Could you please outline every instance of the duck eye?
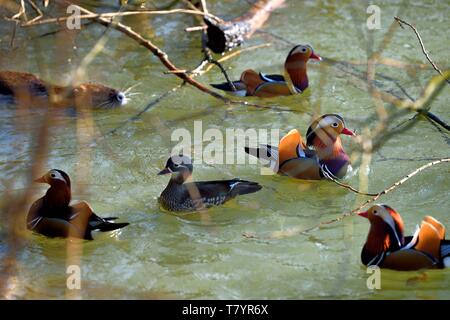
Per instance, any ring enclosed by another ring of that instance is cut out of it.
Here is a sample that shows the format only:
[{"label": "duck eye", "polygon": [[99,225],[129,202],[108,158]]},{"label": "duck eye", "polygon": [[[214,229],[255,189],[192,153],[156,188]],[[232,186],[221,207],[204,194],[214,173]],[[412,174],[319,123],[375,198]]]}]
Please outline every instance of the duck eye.
[{"label": "duck eye", "polygon": [[374,210],[374,214],[377,214],[377,210]]},{"label": "duck eye", "polygon": [[50,178],[56,178],[56,176],[53,172],[50,176],[52,177]]},{"label": "duck eye", "polygon": [[302,52],[306,52],[308,50],[306,48],[302,48]]},{"label": "duck eye", "polygon": [[337,124],[336,122],[332,124],[332,127],[338,127],[338,122]]}]

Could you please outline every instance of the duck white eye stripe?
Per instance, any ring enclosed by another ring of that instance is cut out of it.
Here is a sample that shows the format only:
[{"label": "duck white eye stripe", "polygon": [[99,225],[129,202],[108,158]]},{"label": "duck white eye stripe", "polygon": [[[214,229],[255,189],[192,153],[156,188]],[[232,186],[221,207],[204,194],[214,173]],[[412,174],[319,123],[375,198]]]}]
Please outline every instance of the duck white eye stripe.
[{"label": "duck white eye stripe", "polygon": [[54,170],[50,172],[50,175],[52,179],[55,179],[60,180],[66,183],[67,185],[67,182],[65,178],[61,175],[61,173],[55,170]]},{"label": "duck white eye stripe", "polygon": [[334,123],[342,123],[342,121],[334,116],[327,116],[319,121],[316,127],[316,129],[321,128],[323,128],[333,124]]}]

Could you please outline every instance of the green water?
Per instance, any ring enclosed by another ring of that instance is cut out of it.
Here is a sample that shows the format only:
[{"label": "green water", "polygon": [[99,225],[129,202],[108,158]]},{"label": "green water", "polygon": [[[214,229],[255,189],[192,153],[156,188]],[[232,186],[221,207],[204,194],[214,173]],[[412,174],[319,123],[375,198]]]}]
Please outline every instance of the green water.
[{"label": "green water", "polygon": [[[280,129],[281,135],[296,127],[304,134],[313,114],[339,113],[346,119],[348,127],[362,132],[375,126],[373,100],[367,92],[355,88],[345,76],[336,74],[333,68],[321,68],[315,62],[309,69],[311,90],[307,97],[295,96],[268,100],[250,99],[255,103],[294,111],[262,110],[241,105],[229,106],[189,86],[185,86],[131,123],[94,144],[78,145],[79,139],[91,140],[86,123],[77,123],[77,118],[63,112],[57,115],[50,130],[49,153],[42,170],[58,167],[69,173],[73,181],[73,199],[88,200],[99,215],[116,215],[131,225],[116,234],[95,234],[95,241],[81,243],[82,252],[76,254],[81,261],[82,289],[75,294],[82,298],[116,298],[311,299],[322,298],[345,299],[449,299],[450,270],[418,272],[382,271],[381,290],[369,290],[366,285],[368,275],[358,259],[369,228],[368,222],[358,217],[350,217],[311,232],[278,239],[264,239],[270,233],[297,228],[306,228],[334,218],[356,207],[366,199],[328,182],[305,182],[279,176],[260,175],[260,166],[245,164],[196,164],[194,171],[194,180],[241,178],[257,181],[265,187],[260,192],[238,198],[203,215],[176,216],[162,211],[157,204],[157,197],[166,185],[169,177],[156,175],[176,142],[170,140],[175,128],[185,128],[193,132],[194,120],[201,120],[204,128],[217,128],[224,134],[227,128]],[[295,43],[310,43],[321,56],[341,60],[366,62],[368,44],[379,45],[395,14],[416,25],[435,62],[444,69],[449,66],[448,33],[450,3],[446,1],[416,1],[405,5],[400,1],[378,2],[381,9],[381,30],[368,32],[365,26],[367,2],[362,1],[287,1],[286,6],[274,12],[263,29]],[[166,69],[146,50],[116,31],[111,31],[105,48],[87,68],[87,78],[118,88],[141,84],[132,90],[139,93],[123,109],[93,114],[95,134],[105,134],[145,107],[148,103],[180,83],[177,77],[163,73]],[[0,19],[0,68],[34,73],[54,82],[67,81],[70,71],[76,68],[105,30],[96,24],[69,35],[38,36],[55,29],[53,25],[17,31],[14,49],[9,47],[12,24]],[[9,295],[13,298],[62,298],[71,293],[66,290],[66,240],[50,239],[23,231],[26,240],[19,248]],[[414,127],[391,138],[373,155],[369,173],[369,191],[380,191],[431,159],[449,156],[449,136],[422,119]],[[9,181],[14,194],[19,194],[26,185],[33,155],[37,147],[34,138],[42,120],[42,113],[25,114],[17,112],[14,107],[3,107],[0,122],[0,192],[5,193]],[[405,222],[406,233],[411,234],[424,215],[432,215],[449,227],[449,165],[439,165],[421,173],[380,199],[400,211]],[[184,33],[183,28],[198,24],[192,17],[184,15],[124,18],[125,22],[162,48],[179,68],[193,69],[202,57],[198,33]],[[244,53],[224,63],[231,77],[236,79],[246,67],[278,74],[290,46],[266,34],[257,33],[243,47],[270,42],[272,46]],[[382,56],[412,63],[426,63],[411,30],[398,29]],[[433,69],[418,70],[415,75],[399,68],[381,66],[376,70],[396,79],[415,97],[435,73]],[[248,9],[247,1],[208,1],[210,11],[229,19]],[[450,93],[446,86],[432,106],[432,111],[450,122],[447,103]],[[217,68],[196,79],[205,84],[224,81]],[[345,182],[358,187],[360,171],[357,165]],[[45,186],[34,185],[32,201],[45,193]],[[0,241],[0,255],[2,262],[9,248],[4,237]],[[344,136],[344,146],[350,154],[357,146]],[[248,239],[242,236],[250,231],[264,238]],[[388,125],[394,127],[412,115],[405,115]],[[153,1],[163,8],[164,2]],[[25,211],[16,218],[24,219]]]}]

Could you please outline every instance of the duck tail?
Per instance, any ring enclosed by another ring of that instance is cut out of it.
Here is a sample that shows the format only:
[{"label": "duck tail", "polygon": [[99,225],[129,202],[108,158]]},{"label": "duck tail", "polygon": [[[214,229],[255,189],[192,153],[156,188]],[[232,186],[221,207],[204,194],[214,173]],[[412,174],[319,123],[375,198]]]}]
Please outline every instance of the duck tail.
[{"label": "duck tail", "polygon": [[102,218],[93,213],[92,214],[89,221],[90,230],[97,230],[103,232],[111,231],[122,228],[129,225],[129,223],[120,223],[110,222],[116,219],[116,217]]},{"label": "duck tail", "polygon": [[104,221],[106,222],[98,226],[98,230],[102,232],[106,232],[111,231],[125,227],[129,225],[129,223],[114,223],[106,221]]},{"label": "duck tail", "polygon": [[106,217],[104,218],[103,219],[110,222],[118,219],[118,217]]},{"label": "duck tail", "polygon": [[278,163],[279,165],[278,157],[279,159],[278,152],[278,148],[274,147],[270,145],[259,145],[261,146],[256,148],[248,147],[244,147],[245,152],[250,155],[254,156],[264,161],[263,165],[266,165],[271,168],[274,172],[278,172]]},{"label": "duck tail", "polygon": [[250,181],[242,180],[236,180],[236,182],[232,182],[231,185],[231,189],[230,191],[232,196],[242,195],[247,194],[253,193],[258,191],[261,190],[262,186],[258,183]]},{"label": "duck tail", "polygon": [[277,148],[273,147],[270,145],[259,145],[261,146],[256,148],[250,147],[244,147],[245,152],[250,155],[254,156],[260,159],[266,159],[273,158],[277,157]]},{"label": "duck tail", "polygon": [[229,92],[237,96],[240,96],[245,97],[247,94],[247,89],[245,84],[241,81],[233,81],[232,83],[234,86],[236,90],[231,86],[229,82],[220,83],[218,84],[209,84],[213,87],[220,90],[224,91]]}]

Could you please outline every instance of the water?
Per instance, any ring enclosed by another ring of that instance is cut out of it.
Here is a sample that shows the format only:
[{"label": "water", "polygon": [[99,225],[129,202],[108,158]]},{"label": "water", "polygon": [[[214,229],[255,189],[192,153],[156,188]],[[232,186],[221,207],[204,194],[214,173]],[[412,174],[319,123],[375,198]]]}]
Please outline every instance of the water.
[{"label": "water", "polygon": [[[329,182],[303,182],[279,176],[261,176],[257,165],[194,165],[194,180],[241,178],[257,181],[265,187],[258,193],[241,197],[221,207],[209,210],[206,216],[198,214],[179,216],[162,211],[155,200],[166,184],[168,177],[156,175],[176,142],[170,141],[174,128],[186,128],[192,132],[195,120],[201,120],[204,128],[218,128],[224,135],[227,128],[279,128],[283,134],[296,127],[304,134],[313,113],[340,113],[347,121],[347,126],[360,132],[375,125],[367,120],[375,111],[369,94],[354,87],[345,76],[339,75],[331,68],[322,68],[312,63],[309,72],[311,87],[309,95],[266,100],[248,99],[258,104],[280,107],[294,111],[261,110],[244,106],[229,106],[187,85],[132,122],[95,144],[79,146],[78,139],[90,138],[87,123],[77,123],[75,116],[62,112],[58,114],[50,132],[49,153],[44,168],[61,168],[70,174],[74,185],[74,199],[87,200],[101,216],[116,215],[132,224],[117,234],[95,234],[95,241],[82,243],[82,252],[74,254],[81,260],[82,280],[81,298],[137,298],[292,299],[309,298],[364,299],[449,298],[450,273],[447,269],[419,272],[382,271],[382,289],[373,291],[366,287],[367,274],[358,257],[369,228],[367,221],[358,217],[350,217],[311,232],[278,239],[263,238],[275,232],[313,226],[319,222],[332,219],[356,207],[365,200]],[[367,42],[378,46],[396,14],[418,27],[432,58],[444,70],[448,65],[448,35],[445,26],[449,24],[450,3],[441,1],[417,1],[404,7],[401,1],[381,2],[381,30],[371,32],[372,42],[365,27],[367,3],[360,2],[308,1],[304,3],[289,0],[285,7],[275,12],[262,30],[281,36],[294,43],[310,43],[321,56],[348,61],[367,61]],[[112,31],[105,49],[94,60],[87,70],[88,79],[122,89],[140,83],[133,91],[142,92],[121,110],[94,113],[95,134],[108,133],[152,101],[181,82],[175,76],[162,74],[165,70],[157,59],[118,32]],[[96,43],[104,29],[93,24],[69,37],[59,35],[37,36],[56,28],[52,26],[22,30],[16,36],[14,51],[9,48],[11,24],[2,20],[0,24],[1,68],[31,72],[56,82],[67,81],[69,74]],[[442,133],[425,120],[420,120],[413,128],[390,139],[373,156],[369,173],[369,191],[380,191],[432,158],[443,158],[449,155],[448,134]],[[66,291],[66,241],[49,239],[23,231],[26,240],[17,257],[16,276],[10,284],[10,298],[70,298],[70,292]],[[449,165],[440,165],[424,171],[381,199],[402,213],[407,233],[411,234],[424,215],[430,214],[449,227]],[[39,110],[31,116],[17,112],[14,107],[2,107],[0,138],[1,191],[5,193],[6,181],[10,180],[18,195],[25,186],[34,150],[33,136],[42,118]],[[193,69],[201,59],[199,33],[186,34],[183,29],[197,24],[191,17],[184,15],[125,18],[125,22],[162,48],[179,68]],[[231,77],[238,78],[242,70],[250,68],[278,74],[290,46],[267,35],[257,33],[245,46],[271,42],[272,46],[244,53],[224,63]],[[426,63],[411,30],[398,29],[383,56],[413,63]],[[431,69],[417,70],[416,78],[399,68],[381,66],[376,70],[397,79],[415,98],[435,72]],[[246,2],[208,1],[211,11],[225,18],[232,18],[249,7]],[[450,90],[446,87],[432,105],[432,111],[449,122],[447,104]],[[216,68],[197,79],[204,84],[222,82],[224,78]],[[358,187],[359,167],[345,182]],[[44,186],[34,185],[32,201],[46,192]],[[3,237],[0,241],[0,256],[4,258],[7,251],[6,243]],[[349,153],[357,146],[345,136],[344,144]],[[258,239],[248,239],[242,235],[247,232],[263,236]],[[391,123],[391,128],[411,116],[407,114]]]}]

